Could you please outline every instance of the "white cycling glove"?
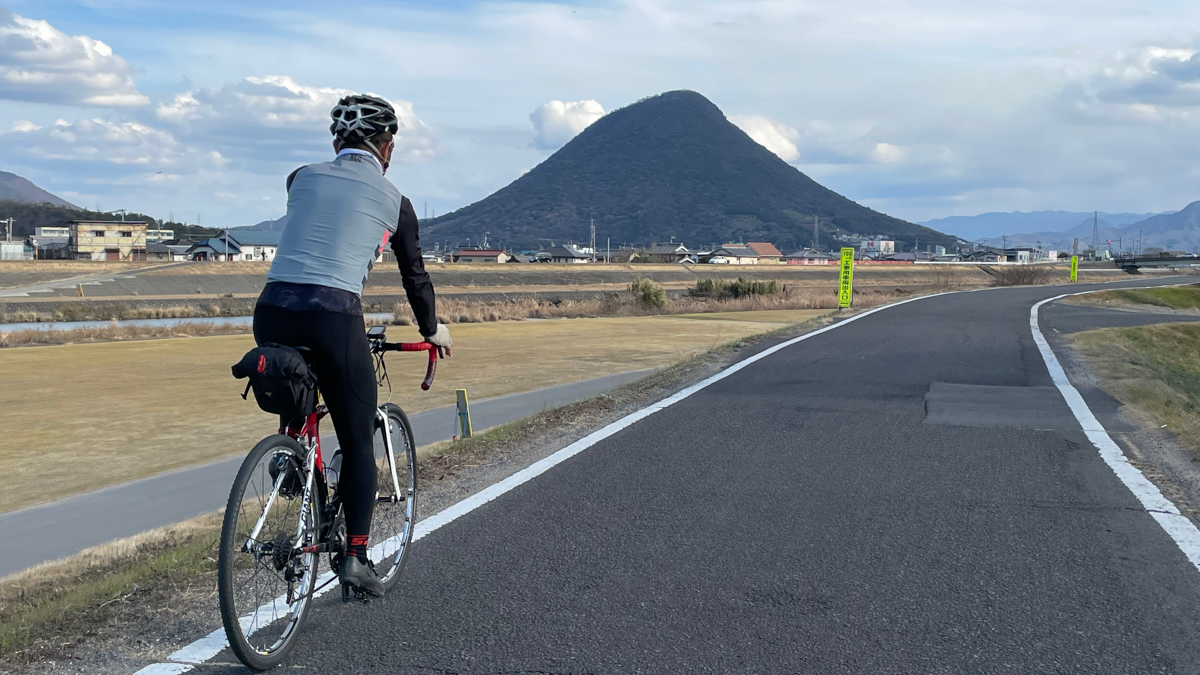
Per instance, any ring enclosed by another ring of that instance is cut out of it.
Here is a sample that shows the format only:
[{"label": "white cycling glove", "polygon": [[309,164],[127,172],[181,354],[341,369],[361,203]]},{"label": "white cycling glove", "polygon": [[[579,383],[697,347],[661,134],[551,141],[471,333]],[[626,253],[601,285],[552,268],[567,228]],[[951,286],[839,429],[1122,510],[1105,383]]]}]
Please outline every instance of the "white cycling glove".
[{"label": "white cycling glove", "polygon": [[439,323],[436,331],[433,335],[423,336],[426,341],[438,347],[439,355],[443,359],[451,356],[452,346],[452,339],[448,329],[445,324]]}]

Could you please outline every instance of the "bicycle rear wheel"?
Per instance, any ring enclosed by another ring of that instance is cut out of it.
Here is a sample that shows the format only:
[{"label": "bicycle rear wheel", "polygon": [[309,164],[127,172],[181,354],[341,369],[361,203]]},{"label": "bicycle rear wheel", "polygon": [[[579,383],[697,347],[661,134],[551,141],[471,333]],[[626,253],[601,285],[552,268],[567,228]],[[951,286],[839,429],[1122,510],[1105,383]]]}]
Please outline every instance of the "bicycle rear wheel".
[{"label": "bicycle rear wheel", "polygon": [[[393,455],[390,462],[386,450],[381,416],[376,418],[374,442],[377,470],[378,493],[371,528],[371,546],[369,556],[385,589],[390,589],[399,577],[411,546],[416,508],[416,463],[415,444],[410,423],[402,409],[395,404],[387,403],[379,408],[381,414],[387,417]],[[395,481],[391,473],[395,466]]]},{"label": "bicycle rear wheel", "polygon": [[297,441],[283,434],[261,440],[244,460],[231,491],[224,518],[218,560],[218,586],[221,615],[231,649],[244,664],[258,671],[277,666],[293,648],[309,609],[318,571],[318,555],[301,549],[316,544],[319,512],[315,493],[305,500],[305,486],[309,479],[303,449]]}]

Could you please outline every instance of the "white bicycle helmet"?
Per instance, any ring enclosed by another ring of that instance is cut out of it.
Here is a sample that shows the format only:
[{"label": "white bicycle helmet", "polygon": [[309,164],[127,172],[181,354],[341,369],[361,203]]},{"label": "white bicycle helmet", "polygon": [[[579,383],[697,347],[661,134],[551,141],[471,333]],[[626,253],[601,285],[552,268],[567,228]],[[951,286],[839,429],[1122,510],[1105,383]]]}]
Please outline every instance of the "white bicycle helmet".
[{"label": "white bicycle helmet", "polygon": [[329,130],[335,137],[348,144],[366,144],[379,154],[379,150],[372,139],[386,132],[393,134],[398,133],[398,120],[392,105],[382,98],[369,95],[351,95],[342,98],[331,111],[332,123]]}]

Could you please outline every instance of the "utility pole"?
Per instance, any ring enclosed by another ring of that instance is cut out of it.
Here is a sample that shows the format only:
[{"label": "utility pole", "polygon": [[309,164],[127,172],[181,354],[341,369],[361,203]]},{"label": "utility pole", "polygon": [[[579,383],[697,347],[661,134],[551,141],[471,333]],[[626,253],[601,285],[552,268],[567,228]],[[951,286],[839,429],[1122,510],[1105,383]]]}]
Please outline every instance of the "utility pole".
[{"label": "utility pole", "polygon": [[227,228],[225,231],[225,262],[229,262],[231,257],[230,253],[229,244],[229,233]]},{"label": "utility pole", "polygon": [[591,260],[592,264],[596,262],[596,229],[594,223],[594,218],[590,218],[590,239],[591,241],[590,246],[592,259]]},{"label": "utility pole", "polygon": [[1098,219],[1098,212],[1094,212],[1093,236],[1092,247],[1094,261],[1099,251],[1099,242]]},{"label": "utility pole", "polygon": [[11,217],[5,220],[0,220],[0,223],[6,223],[6,241],[11,242],[12,232],[14,225],[14,219]]},{"label": "utility pole", "polygon": [[814,243],[813,250],[819,250],[819,235],[818,220],[818,216],[814,214],[813,226],[814,230]]}]

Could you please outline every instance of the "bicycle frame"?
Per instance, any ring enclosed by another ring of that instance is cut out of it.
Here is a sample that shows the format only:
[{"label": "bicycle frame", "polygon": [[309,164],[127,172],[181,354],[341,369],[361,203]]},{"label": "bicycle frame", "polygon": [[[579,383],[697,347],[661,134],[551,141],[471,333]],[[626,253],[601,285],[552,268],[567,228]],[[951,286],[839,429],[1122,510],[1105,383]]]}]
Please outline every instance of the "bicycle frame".
[{"label": "bicycle frame", "polygon": [[[321,404],[298,425],[290,423],[280,428],[278,432],[296,440],[306,449],[305,466],[307,477],[301,504],[302,512],[306,512],[318,490],[324,504],[328,501],[328,483],[325,476],[326,466],[323,459],[319,431],[320,421],[329,414],[327,405]],[[388,343],[378,340],[373,346],[373,351],[380,354],[386,351],[427,351],[429,356],[426,376],[421,386],[423,390],[428,390],[432,383],[436,369],[438,354],[435,346],[426,342],[414,343]],[[393,491],[389,502],[399,502],[401,493],[391,434],[391,422],[381,406],[376,409],[376,417],[383,430],[385,453],[388,462]],[[247,551],[258,536],[272,505],[281,488],[285,474],[281,472],[276,480],[266,505],[244,547]],[[298,525],[292,546],[307,549],[313,546],[303,546],[304,527],[302,519]]]},{"label": "bicycle frame", "polygon": [[[305,465],[307,477],[301,505],[303,514],[308,507],[313,495],[313,483],[316,465],[322,467],[322,481],[319,485],[320,490],[326,488],[323,478],[324,465],[321,454],[319,431],[319,421],[329,413],[325,405],[319,405],[314,412],[307,417],[301,427],[289,426],[280,428],[279,433],[287,435],[300,442],[306,449]],[[285,479],[287,473],[279,472],[265,506],[242,549],[249,552],[253,546],[252,542],[256,541]],[[302,519],[297,526],[297,532],[293,541],[293,547],[299,546],[304,530]]]}]

